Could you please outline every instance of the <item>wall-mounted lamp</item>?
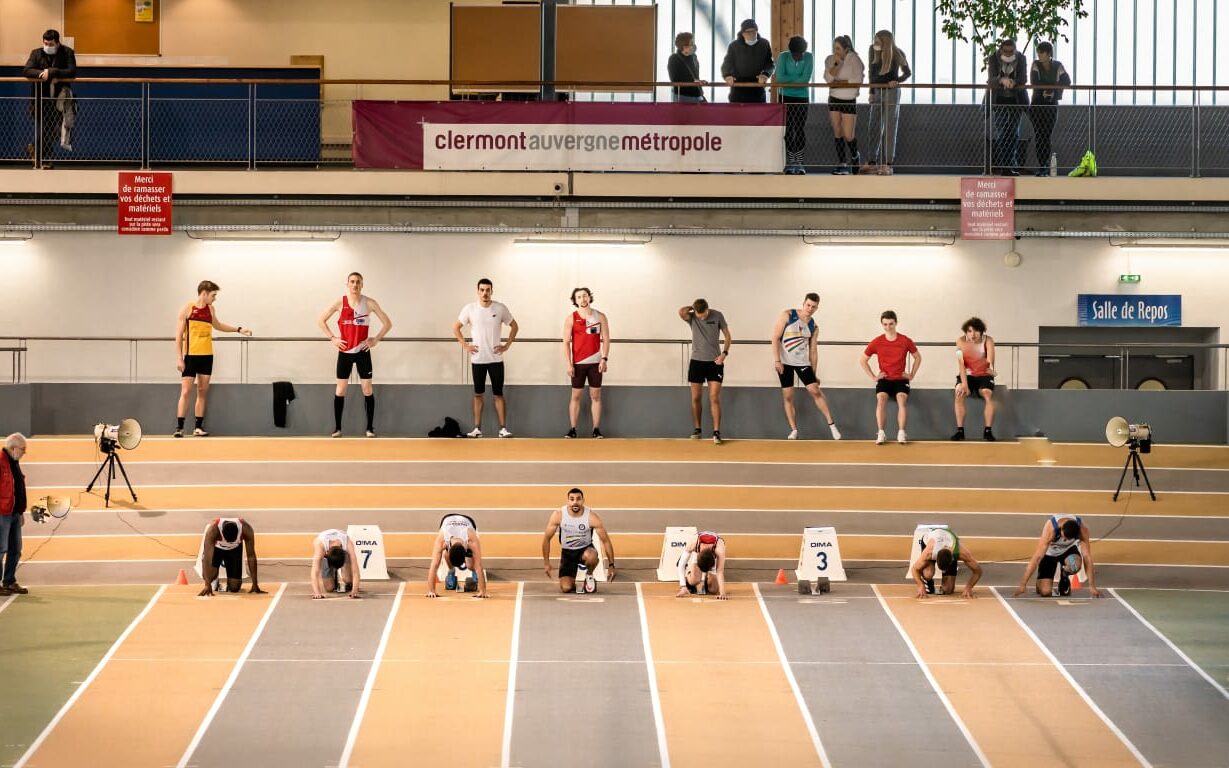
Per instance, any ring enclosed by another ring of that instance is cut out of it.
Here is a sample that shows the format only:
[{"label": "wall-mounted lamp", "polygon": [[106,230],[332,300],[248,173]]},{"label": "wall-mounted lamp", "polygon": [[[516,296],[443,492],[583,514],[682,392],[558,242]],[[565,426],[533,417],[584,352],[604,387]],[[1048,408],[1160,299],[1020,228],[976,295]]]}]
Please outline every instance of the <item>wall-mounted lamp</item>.
[{"label": "wall-mounted lamp", "polygon": [[32,239],[33,235],[32,231],[23,231],[4,229],[0,229],[0,243],[23,243]]},{"label": "wall-mounted lamp", "polygon": [[250,242],[330,242],[338,240],[342,234],[337,231],[316,231],[282,230],[187,230],[186,233],[190,238],[203,241]]},{"label": "wall-mounted lamp", "polygon": [[512,243],[517,246],[538,246],[581,247],[643,247],[652,242],[652,236],[623,236],[587,238],[574,236],[558,237],[547,235],[536,235],[515,238]]}]

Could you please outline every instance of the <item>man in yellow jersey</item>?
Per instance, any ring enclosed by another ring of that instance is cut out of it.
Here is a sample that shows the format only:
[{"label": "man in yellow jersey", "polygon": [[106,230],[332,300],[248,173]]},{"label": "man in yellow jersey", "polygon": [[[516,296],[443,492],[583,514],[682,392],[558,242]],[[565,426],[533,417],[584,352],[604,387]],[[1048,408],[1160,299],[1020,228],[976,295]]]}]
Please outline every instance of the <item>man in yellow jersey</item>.
[{"label": "man in yellow jersey", "polygon": [[182,438],[188,403],[193,383],[197,386],[194,435],[203,437],[209,434],[204,428],[204,422],[213,361],[212,333],[214,329],[226,333],[235,333],[251,337],[252,331],[241,326],[231,326],[221,322],[214,306],[220,288],[215,282],[204,280],[198,284],[198,295],[196,300],[185,305],[178,314],[175,338],[177,369],[181,374],[181,390],[177,410],[177,424],[173,437]]}]

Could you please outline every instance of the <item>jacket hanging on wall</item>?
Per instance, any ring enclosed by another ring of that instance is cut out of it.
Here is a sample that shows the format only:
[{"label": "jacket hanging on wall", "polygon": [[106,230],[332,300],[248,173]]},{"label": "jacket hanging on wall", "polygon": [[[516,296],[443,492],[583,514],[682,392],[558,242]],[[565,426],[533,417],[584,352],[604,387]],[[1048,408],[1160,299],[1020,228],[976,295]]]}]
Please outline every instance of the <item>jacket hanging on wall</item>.
[{"label": "jacket hanging on wall", "polygon": [[296,396],[292,383],[287,381],[278,381],[273,383],[273,415],[275,427],[283,428],[287,427],[287,411],[289,402],[294,400]]}]

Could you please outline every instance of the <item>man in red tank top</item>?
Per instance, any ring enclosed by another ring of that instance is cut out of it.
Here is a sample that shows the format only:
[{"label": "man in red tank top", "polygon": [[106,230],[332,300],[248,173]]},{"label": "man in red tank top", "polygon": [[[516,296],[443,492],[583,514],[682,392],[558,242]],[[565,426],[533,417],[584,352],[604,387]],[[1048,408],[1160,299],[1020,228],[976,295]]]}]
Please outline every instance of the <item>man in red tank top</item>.
[{"label": "man in red tank top", "polygon": [[599,439],[603,437],[600,430],[602,377],[606,371],[610,345],[610,335],[607,317],[601,312],[592,307],[592,293],[589,288],[579,287],[572,292],[571,302],[576,309],[566,317],[563,330],[563,346],[567,374],[571,384],[571,396],[569,406],[569,416],[570,428],[565,437],[575,438],[584,387],[588,383],[591,403],[592,436]]},{"label": "man in red tank top", "polygon": [[[347,293],[328,307],[318,320],[318,326],[338,350],[334,404],[335,429],[331,437],[338,438],[342,436],[342,418],[348,381],[352,370],[357,366],[365,404],[366,418],[366,437],[375,438],[374,421],[373,369],[370,352],[391,329],[391,320],[374,299],[362,294],[364,282],[361,273],[351,272],[347,279]],[[370,336],[369,318],[372,313],[379,319],[382,326],[377,334]],[[332,315],[340,312],[336,336],[328,324]]]},{"label": "man in red tank top", "polygon": [[959,441],[965,439],[964,424],[966,413],[966,401],[969,396],[980,397],[984,402],[984,425],[983,440],[996,441],[991,429],[996,408],[993,401],[995,369],[995,347],[993,339],[986,334],[986,326],[980,318],[972,317],[962,325],[963,335],[956,340],[957,371],[954,406],[956,430],[950,440]]}]

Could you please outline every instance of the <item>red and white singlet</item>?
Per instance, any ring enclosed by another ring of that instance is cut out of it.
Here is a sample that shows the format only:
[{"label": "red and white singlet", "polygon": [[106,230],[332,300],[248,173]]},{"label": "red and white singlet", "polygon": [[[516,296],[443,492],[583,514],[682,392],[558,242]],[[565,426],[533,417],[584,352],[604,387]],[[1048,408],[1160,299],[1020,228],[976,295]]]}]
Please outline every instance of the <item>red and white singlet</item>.
[{"label": "red and white singlet", "polygon": [[366,348],[366,343],[369,333],[369,315],[368,302],[366,296],[361,296],[356,306],[352,307],[348,300],[348,296],[343,295],[342,304],[338,323],[339,327],[339,335],[346,345],[344,352],[352,354],[359,352]]}]

